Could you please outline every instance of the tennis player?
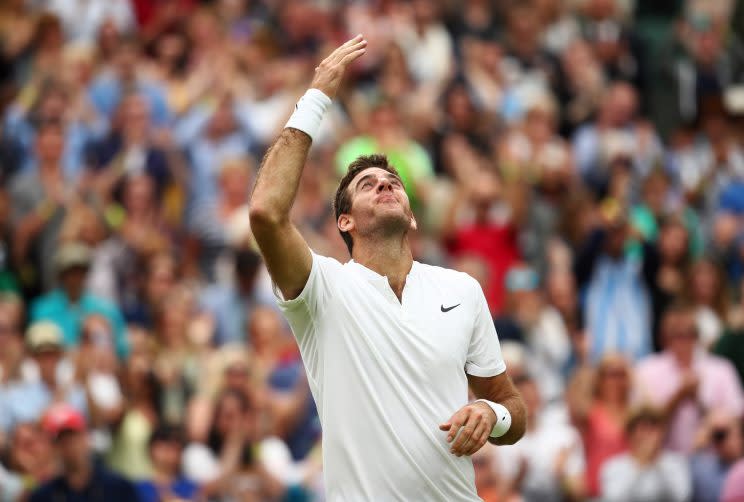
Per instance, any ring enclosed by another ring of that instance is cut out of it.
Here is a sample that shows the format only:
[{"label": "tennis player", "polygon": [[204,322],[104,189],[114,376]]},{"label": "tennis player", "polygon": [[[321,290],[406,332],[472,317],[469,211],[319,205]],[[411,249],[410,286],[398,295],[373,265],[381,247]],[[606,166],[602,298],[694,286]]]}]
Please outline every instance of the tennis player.
[{"label": "tennis player", "polygon": [[[291,118],[263,160],[250,205],[251,226],[274,283],[279,303],[298,342],[323,428],[323,456],[326,497],[329,502],[350,501],[477,501],[471,456],[486,443],[513,444],[525,433],[525,406],[508,376],[486,300],[477,281],[464,273],[414,262],[408,235],[417,228],[401,178],[383,155],[361,156],[352,163],[337,190],[334,206],[339,230],[353,258],[345,264],[312,252],[289,217],[309,149],[324,113],[337,93],[346,68],[365,53],[366,43],[361,34],[337,48],[316,69],[311,87],[299,101]],[[478,400],[468,404],[468,384]]]}]

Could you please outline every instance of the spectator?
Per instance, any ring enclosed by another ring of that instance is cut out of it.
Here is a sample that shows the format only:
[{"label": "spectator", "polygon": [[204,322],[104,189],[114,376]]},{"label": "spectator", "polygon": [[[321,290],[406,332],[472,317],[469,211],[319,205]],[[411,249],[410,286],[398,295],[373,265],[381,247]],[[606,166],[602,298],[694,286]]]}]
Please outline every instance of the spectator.
[{"label": "spectator", "polygon": [[691,470],[693,486],[693,502],[716,502],[723,499],[720,497],[726,476],[736,462],[744,456],[744,432],[741,421],[725,415],[713,413],[709,416],[701,431],[701,450],[692,457],[691,464]]},{"label": "spectator", "polygon": [[613,162],[620,160],[630,163],[633,173],[637,175],[646,175],[658,160],[662,152],[659,138],[651,125],[637,118],[638,97],[634,88],[628,83],[615,83],[608,88],[601,101],[596,120],[579,128],[574,136],[574,152],[578,169],[586,184],[596,193],[603,195],[607,193]]},{"label": "spectator", "polygon": [[695,308],[695,316],[701,344],[707,348],[711,347],[722,334],[724,321],[727,317],[727,310],[729,306],[727,303],[725,282],[722,271],[713,261],[702,259],[696,262],[692,267],[689,274],[687,291]]},{"label": "spectator", "polygon": [[42,125],[39,130],[36,141],[36,154],[39,164],[37,171],[18,175],[11,183],[10,190],[14,229],[11,253],[15,263],[26,272],[21,278],[27,290],[33,294],[51,289],[54,282],[54,269],[52,261],[48,259],[54,252],[59,232],[70,205],[77,196],[76,186],[67,184],[61,163],[64,142],[62,128],[58,123],[50,122]]},{"label": "spectator", "polygon": [[232,159],[224,162],[220,168],[218,176],[219,190],[219,198],[208,202],[204,201],[194,212],[191,224],[193,234],[197,241],[201,266],[204,275],[214,282],[225,281],[218,276],[220,262],[224,263],[228,259],[227,247],[254,247],[248,214],[249,189],[253,172],[247,159]]},{"label": "spectator", "polygon": [[541,400],[536,382],[526,375],[515,382],[522,395],[528,408],[528,423],[526,435],[516,445],[502,446],[495,450],[499,464],[504,470],[504,476],[514,487],[514,491],[521,494],[525,501],[544,501],[583,498],[585,493],[585,468],[581,438],[577,430],[563,419],[560,413],[545,407]]},{"label": "spectator", "polygon": [[740,460],[731,468],[729,473],[726,478],[724,484],[721,497],[721,502],[740,502],[743,498],[742,488],[744,479],[744,460]]},{"label": "spectator", "polygon": [[636,374],[639,395],[643,401],[663,409],[669,418],[668,448],[688,455],[693,449],[695,435],[704,422],[703,409],[708,413],[724,412],[736,417],[741,417],[744,410],[744,394],[733,367],[728,361],[706,353],[698,348],[699,336],[692,311],[683,305],[668,308],[662,318],[660,326],[664,347],[661,353],[648,356],[637,365]]},{"label": "spectator", "polygon": [[86,414],[88,409],[85,390],[74,382],[66,380],[59,367],[64,357],[62,334],[57,326],[48,322],[36,322],[29,327],[26,334],[26,343],[38,367],[39,380],[21,381],[11,384],[0,396],[0,428],[7,433],[15,424],[38,421],[50,405],[58,401],[65,402],[76,409],[81,413]]},{"label": "spectator", "polygon": [[60,287],[35,300],[30,309],[30,318],[35,321],[48,320],[58,325],[62,331],[66,348],[79,345],[80,327],[83,320],[88,314],[101,314],[107,319],[114,331],[115,343],[117,353],[121,358],[128,353],[128,347],[123,319],[117,307],[105,300],[94,296],[85,290],[85,281],[91,260],[90,249],[85,245],[73,242],[62,245],[57,251],[54,257],[54,263],[60,283]]},{"label": "spectator", "polygon": [[624,254],[629,231],[626,217],[616,200],[606,200],[600,210],[599,223],[589,235],[575,257],[574,270],[579,288],[586,288],[584,316],[589,335],[589,353],[591,360],[597,361],[605,354],[613,351],[621,353],[631,360],[636,360],[648,354],[651,349],[651,324],[649,300],[641,276],[641,263]]},{"label": "spectator", "polygon": [[152,121],[155,126],[160,127],[166,126],[172,117],[163,88],[159,83],[149,79],[139,71],[140,49],[137,39],[124,37],[120,40],[114,55],[113,66],[106,71],[101,73],[91,84],[89,88],[90,99],[98,112],[109,120],[113,120],[115,113],[128,93],[132,93],[143,96],[147,108],[152,114]]},{"label": "spectator", "polygon": [[691,494],[691,484],[689,470],[682,455],[663,450],[664,425],[663,415],[652,408],[640,408],[633,412],[628,419],[626,427],[629,451],[611,458],[601,470],[601,491],[603,500],[614,501],[640,502],[650,500],[687,501]]},{"label": "spectator", "polygon": [[[53,444],[48,436],[38,423],[34,421],[17,424],[13,429],[10,443],[7,450],[9,485],[16,484],[17,488],[11,486],[7,488],[17,491],[19,496],[26,495],[41,484],[49,481],[57,474],[58,466],[54,455]],[[6,492],[2,491],[2,482],[0,482],[0,494],[6,496],[8,500],[15,500]]]},{"label": "spectator", "polygon": [[569,387],[567,398],[570,414],[573,422],[580,432],[584,447],[587,465],[587,492],[590,497],[598,497],[600,493],[600,471],[608,459],[624,452],[627,448],[624,426],[630,407],[630,398],[632,387],[631,371],[626,359],[621,356],[608,354],[600,362],[596,369],[582,368],[576,371]]},{"label": "spectator", "polygon": [[151,478],[137,483],[137,490],[140,502],[157,502],[165,498],[180,498],[186,500],[193,500],[198,494],[198,486],[184,478],[180,476],[180,465],[183,446],[183,439],[181,433],[178,429],[169,427],[162,427],[154,430],[149,440],[149,451],[153,468],[153,473]]},{"label": "spectator", "polygon": [[93,42],[102,24],[108,20],[112,20],[120,31],[125,31],[132,28],[134,23],[133,13],[130,4],[127,0],[115,0],[91,7],[86,3],[73,0],[46,0],[46,9],[59,17],[64,26],[68,39],[78,42]]},{"label": "spectator", "polygon": [[1,293],[0,298],[0,389],[13,382],[23,379],[22,371],[24,363],[24,349],[22,323],[25,312],[22,299],[13,293]]},{"label": "spectator", "polygon": [[92,459],[89,441],[84,417],[76,410],[65,405],[58,405],[52,407],[44,418],[43,425],[46,432],[52,436],[62,467],[62,474],[42,485],[32,493],[29,502],[52,502],[61,497],[67,500],[74,497],[83,500],[89,500],[105,496],[106,500],[131,502],[139,499],[133,485],[116,475],[95,464]]},{"label": "spectator", "polygon": [[256,290],[256,282],[261,269],[261,258],[254,250],[240,250],[234,254],[235,284],[217,284],[211,285],[202,292],[200,303],[202,307],[214,317],[216,332],[215,336],[217,344],[238,343],[243,339],[243,332],[242,327],[247,326],[253,311],[262,301]]},{"label": "spectator", "polygon": [[511,213],[502,182],[491,172],[474,167],[472,172],[467,174],[467,184],[461,185],[454,197],[441,229],[443,241],[450,255],[455,257],[470,254],[480,257],[488,263],[488,286],[485,292],[492,314],[501,312],[504,307],[505,281],[506,272],[519,258],[517,229],[521,221],[522,215],[518,213]]}]

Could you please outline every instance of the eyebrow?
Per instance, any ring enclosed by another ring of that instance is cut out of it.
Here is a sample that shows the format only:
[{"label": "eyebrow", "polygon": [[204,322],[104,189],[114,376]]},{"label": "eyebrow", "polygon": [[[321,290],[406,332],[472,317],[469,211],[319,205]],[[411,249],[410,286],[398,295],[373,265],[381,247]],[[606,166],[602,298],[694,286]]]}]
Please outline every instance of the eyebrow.
[{"label": "eyebrow", "polygon": [[[357,190],[360,185],[368,178],[377,176],[373,173],[370,173],[365,175],[356,182],[354,190]],[[386,171],[387,175],[392,178],[396,180],[402,184],[402,179],[394,174]]]}]

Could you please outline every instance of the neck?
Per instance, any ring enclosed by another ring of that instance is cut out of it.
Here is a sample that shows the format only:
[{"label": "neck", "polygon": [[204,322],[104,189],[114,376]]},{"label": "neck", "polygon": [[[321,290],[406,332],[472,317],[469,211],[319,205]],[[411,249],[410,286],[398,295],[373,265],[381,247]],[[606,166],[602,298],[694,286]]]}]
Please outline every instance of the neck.
[{"label": "neck", "polygon": [[74,468],[70,469],[66,472],[65,477],[69,485],[75,489],[80,490],[88,484],[90,480],[92,471],[92,467],[88,461],[79,466],[75,466]]},{"label": "neck", "polygon": [[391,287],[399,298],[401,297],[406,278],[411,269],[413,262],[412,253],[407,234],[402,234],[386,240],[377,238],[370,242],[365,242],[361,236],[356,236],[352,256],[355,261],[381,275],[387,277]]},{"label": "neck", "polygon": [[156,467],[154,468],[153,477],[154,481],[158,484],[169,484],[175,479],[175,475],[166,469]]}]

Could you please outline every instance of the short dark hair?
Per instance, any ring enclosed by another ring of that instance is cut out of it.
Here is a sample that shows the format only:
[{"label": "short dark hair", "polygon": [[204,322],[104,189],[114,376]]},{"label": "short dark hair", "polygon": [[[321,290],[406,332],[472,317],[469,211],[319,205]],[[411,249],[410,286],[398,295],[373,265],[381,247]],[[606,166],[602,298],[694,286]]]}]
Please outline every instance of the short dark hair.
[{"label": "short dark hair", "polygon": [[[374,168],[379,168],[391,173],[400,179],[400,175],[396,169],[389,164],[387,156],[383,154],[373,154],[369,155],[361,155],[349,164],[347,172],[341,180],[337,189],[334,200],[334,209],[336,222],[341,214],[348,214],[351,209],[352,203],[350,195],[347,189],[353,179],[361,172],[367,169]],[[352,253],[353,245],[353,241],[350,233],[339,230],[340,234],[346,244],[350,254]]]},{"label": "short dark hair", "polygon": [[183,447],[184,443],[184,437],[183,430],[179,427],[171,425],[164,425],[159,426],[152,432],[148,441],[148,444],[150,448],[156,443],[163,442],[172,443],[176,443]]}]

